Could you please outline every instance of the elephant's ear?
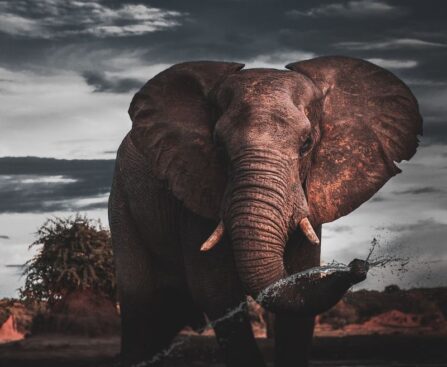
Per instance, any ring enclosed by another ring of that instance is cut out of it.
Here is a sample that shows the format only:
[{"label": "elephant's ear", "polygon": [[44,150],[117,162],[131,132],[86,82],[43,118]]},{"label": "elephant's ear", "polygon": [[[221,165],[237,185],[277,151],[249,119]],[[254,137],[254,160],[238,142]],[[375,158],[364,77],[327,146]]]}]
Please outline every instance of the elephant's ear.
[{"label": "elephant's ear", "polygon": [[289,64],[287,68],[305,75],[311,79],[323,92],[322,110],[320,128],[320,140],[314,150],[313,161],[306,183],[307,196],[314,223],[329,222],[349,213],[373,196],[390,178],[401,171],[394,163],[410,159],[415,153],[418,143],[417,135],[422,133],[422,120],[418,110],[417,101],[405,84],[391,73],[371,63],[358,59],[344,57],[330,56]]},{"label": "elephant's ear", "polygon": [[214,122],[213,109],[207,95],[227,76],[241,69],[245,65],[233,63],[204,61],[202,62],[188,62],[175,65],[157,75],[146,83],[134,97],[129,108],[129,114],[133,122],[131,137],[138,150],[147,158],[154,175],[160,179],[165,180],[175,196],[183,202],[185,206],[197,214],[211,218],[218,218],[221,200],[226,182],[226,175],[218,160],[212,137]]}]

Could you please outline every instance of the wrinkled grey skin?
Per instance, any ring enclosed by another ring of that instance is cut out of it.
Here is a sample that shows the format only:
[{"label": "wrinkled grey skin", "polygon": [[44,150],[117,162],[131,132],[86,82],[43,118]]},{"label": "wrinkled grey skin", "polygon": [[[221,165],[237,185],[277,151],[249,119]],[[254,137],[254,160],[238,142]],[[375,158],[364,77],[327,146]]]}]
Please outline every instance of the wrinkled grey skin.
[{"label": "wrinkled grey skin", "polygon": [[[275,366],[307,366],[315,315],[333,306],[353,284],[365,279],[368,266],[358,259],[350,264],[351,270],[320,278],[301,278],[291,282],[283,282],[287,276],[320,264],[320,246],[311,244],[296,225],[302,218],[308,217],[321,238],[321,225],[348,213],[370,198],[391,176],[399,172],[393,162],[411,158],[414,153],[421,122],[415,99],[404,85],[391,74],[364,61],[339,57],[328,57],[292,64],[289,72],[266,69],[241,70],[240,64],[204,62],[178,64],[149,81],[134,98],[129,111],[134,125],[118,150],[115,173],[109,203],[109,217],[116,265],[122,322],[122,360],[126,365],[150,359],[169,345],[176,333],[186,325],[203,326],[203,312],[212,320],[220,318],[243,301],[248,293],[256,298],[267,288],[279,284],[278,291],[260,300],[263,306],[275,313]],[[246,309],[214,326],[227,366],[265,366],[253,337]],[[200,252],[200,246],[213,231],[221,218],[226,228],[225,237],[209,252]]]}]

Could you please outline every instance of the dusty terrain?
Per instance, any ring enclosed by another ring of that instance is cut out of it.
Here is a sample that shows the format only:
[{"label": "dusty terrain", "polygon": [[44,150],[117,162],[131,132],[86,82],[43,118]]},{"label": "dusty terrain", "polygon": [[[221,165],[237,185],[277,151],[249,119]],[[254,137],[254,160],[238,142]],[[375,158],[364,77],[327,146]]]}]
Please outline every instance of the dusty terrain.
[{"label": "dusty terrain", "polygon": [[[407,336],[395,335],[368,336],[330,337],[315,337],[312,353],[312,366],[392,366],[396,367],[411,366],[427,366],[434,367],[447,366],[447,337]],[[83,338],[71,336],[51,335],[53,336],[36,336],[22,341],[0,345],[0,367],[103,367],[116,365],[116,357],[119,350],[119,337],[95,338]],[[179,346],[175,348],[168,361],[167,367],[204,366],[223,366],[214,337],[194,336],[180,336],[177,340]],[[258,343],[267,361],[271,364],[273,357],[273,343],[271,339],[259,338]]]},{"label": "dusty terrain", "polygon": [[[312,366],[428,366],[432,367],[447,366],[447,288],[401,290],[392,286],[382,292],[370,291],[361,291],[350,293],[335,307],[318,318],[312,355]],[[108,336],[92,336],[42,332],[30,335],[32,319],[37,311],[28,309],[19,302],[11,300],[2,300],[0,304],[0,337],[5,342],[0,347],[0,366],[36,367],[45,366],[82,366],[89,367],[114,366],[119,350],[119,337],[116,333]],[[167,366],[221,366],[221,360],[211,328],[200,335],[189,330],[184,330],[176,341],[177,347],[171,352]],[[262,351],[267,359],[271,364],[273,353],[273,340],[266,337],[266,313],[259,307],[253,305],[250,309],[253,328]]]}]

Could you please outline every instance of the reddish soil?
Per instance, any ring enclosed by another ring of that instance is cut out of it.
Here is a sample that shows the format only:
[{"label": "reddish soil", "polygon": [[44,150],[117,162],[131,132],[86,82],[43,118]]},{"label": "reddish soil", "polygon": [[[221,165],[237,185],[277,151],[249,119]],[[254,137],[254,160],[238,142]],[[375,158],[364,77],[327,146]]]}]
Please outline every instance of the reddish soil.
[{"label": "reddish soil", "polygon": [[25,335],[17,330],[17,326],[15,321],[15,317],[12,315],[10,315],[0,328],[0,340],[3,342],[9,342],[23,339]]}]

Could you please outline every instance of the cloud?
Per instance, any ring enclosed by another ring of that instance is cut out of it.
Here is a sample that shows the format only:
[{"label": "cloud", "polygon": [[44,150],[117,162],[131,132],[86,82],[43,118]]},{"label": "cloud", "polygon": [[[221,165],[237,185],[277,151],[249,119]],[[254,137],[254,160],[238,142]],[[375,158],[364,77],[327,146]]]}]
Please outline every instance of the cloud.
[{"label": "cloud", "polygon": [[405,9],[391,5],[383,1],[371,0],[359,0],[357,1],[349,1],[345,3],[333,3],[312,8],[304,11],[296,10],[289,10],[286,14],[293,17],[335,17],[358,18],[378,16],[401,15],[406,13]]},{"label": "cloud", "polygon": [[406,194],[412,195],[431,194],[444,193],[444,191],[439,188],[428,186],[424,187],[416,187],[403,190],[395,191],[393,191],[393,194],[402,195],[408,195]]},{"label": "cloud", "polygon": [[28,178],[24,178],[20,179],[20,183],[23,184],[44,184],[65,183],[71,183],[76,182],[76,179],[68,178],[61,175],[55,175],[57,176],[36,177]]},{"label": "cloud", "polygon": [[384,68],[395,69],[407,69],[416,67],[418,64],[418,62],[414,60],[402,60],[392,59],[375,58],[371,58],[366,60]]},{"label": "cloud", "polygon": [[246,64],[245,68],[271,68],[284,69],[286,65],[292,62],[313,58],[317,55],[311,52],[298,50],[281,50],[265,54],[261,54],[251,58],[244,62]]},{"label": "cloud", "polygon": [[[93,88],[87,85],[85,79],[77,72],[43,70],[39,72],[21,71],[14,71],[0,68],[0,78],[9,79],[11,82],[0,82],[0,105],[9,107],[0,109],[1,130],[0,139],[0,156],[50,156],[60,158],[106,158],[102,151],[116,149],[131,126],[127,111],[133,93],[92,93]],[[126,78],[116,75],[112,76],[118,79]]]},{"label": "cloud", "polygon": [[0,235],[0,239],[10,239],[10,237],[6,235]]},{"label": "cloud", "polygon": [[447,47],[447,44],[443,43],[423,40],[411,38],[400,38],[396,39],[392,39],[381,41],[360,42],[354,41],[342,42],[338,42],[333,45],[337,47],[350,50],[377,50],[400,49],[415,49],[438,48],[442,48]]},{"label": "cloud", "polygon": [[445,103],[447,96],[447,88],[439,87],[435,87],[433,88],[424,88],[423,90],[415,89],[422,107],[425,108],[425,112],[426,120],[429,120],[430,123],[444,123],[447,111],[447,104]]},{"label": "cloud", "polygon": [[24,17],[9,13],[0,13],[0,32],[9,34],[15,36],[24,36],[32,34],[41,34],[43,30],[42,29],[38,22],[34,21],[33,19],[29,19]]},{"label": "cloud", "polygon": [[447,109],[447,104],[445,103],[447,96],[447,89],[444,87],[437,87],[431,88],[425,87],[423,91],[414,88],[419,101],[422,115],[424,119],[423,136],[422,142],[427,145],[440,144],[445,146],[447,143],[447,121],[446,117]]},{"label": "cloud", "polygon": [[180,12],[166,10],[141,4],[125,4],[116,8],[105,5],[100,2],[80,0],[71,0],[64,2],[47,0],[37,3],[27,0],[19,0],[12,2],[0,2],[0,10],[4,13],[0,17],[0,31],[12,35],[33,38],[54,38],[78,35],[91,35],[97,37],[116,37],[140,35],[172,28],[179,26],[181,18],[187,15]]},{"label": "cloud", "polygon": [[144,85],[144,81],[132,78],[124,78],[110,77],[103,72],[87,71],[82,74],[87,84],[94,87],[94,92],[103,92],[122,93],[135,92]]},{"label": "cloud", "polygon": [[48,158],[28,157],[1,157],[0,162],[0,213],[51,212],[63,210],[90,210],[94,208],[106,208],[107,196],[110,190],[114,164],[114,160],[64,160]]},{"label": "cloud", "polygon": [[404,224],[394,224],[383,227],[385,229],[392,232],[408,232],[419,233],[423,231],[427,231],[426,232],[438,229],[438,228],[446,226],[446,223],[442,223],[432,218],[420,220],[416,222]]},{"label": "cloud", "polygon": [[333,232],[339,233],[346,232],[350,232],[354,229],[351,226],[347,225],[334,225],[336,226],[332,226],[329,228],[327,229]]},{"label": "cloud", "polygon": [[388,200],[388,199],[384,197],[384,196],[380,194],[376,194],[376,196],[375,194],[371,200],[370,198],[370,202],[384,202]]},{"label": "cloud", "polygon": [[413,78],[406,78],[406,84],[407,84],[411,86],[438,87],[443,87],[447,86],[447,81],[441,80],[432,80]]}]

